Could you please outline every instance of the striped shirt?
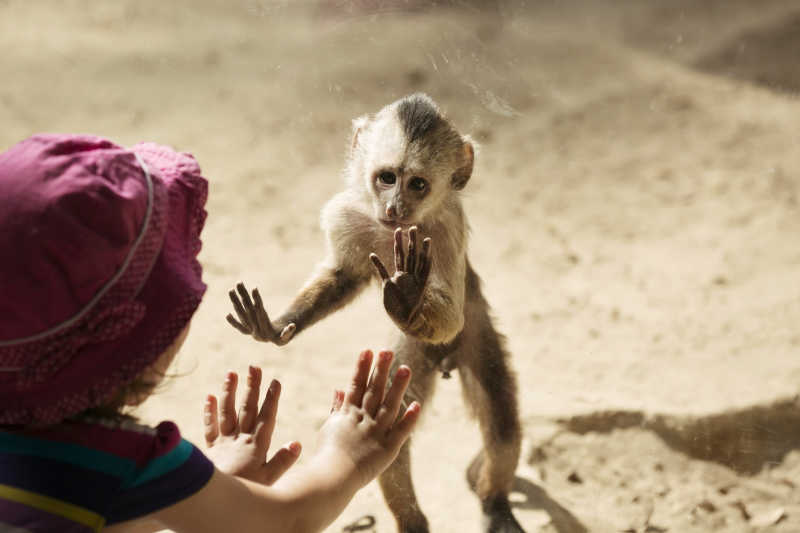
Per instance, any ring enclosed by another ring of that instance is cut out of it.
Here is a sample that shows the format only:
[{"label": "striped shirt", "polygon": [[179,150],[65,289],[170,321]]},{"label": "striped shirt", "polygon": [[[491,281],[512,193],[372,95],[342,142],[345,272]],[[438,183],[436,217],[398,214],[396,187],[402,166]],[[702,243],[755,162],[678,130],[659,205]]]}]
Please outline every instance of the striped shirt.
[{"label": "striped shirt", "polygon": [[113,423],[96,420],[86,420],[65,423],[45,429],[0,432],[0,531],[19,533],[59,532],[70,533],[99,532],[104,526],[141,517],[185,499],[199,490],[207,483],[214,471],[213,464],[194,446],[182,438],[176,424],[164,421],[155,428],[145,427],[131,422]]}]

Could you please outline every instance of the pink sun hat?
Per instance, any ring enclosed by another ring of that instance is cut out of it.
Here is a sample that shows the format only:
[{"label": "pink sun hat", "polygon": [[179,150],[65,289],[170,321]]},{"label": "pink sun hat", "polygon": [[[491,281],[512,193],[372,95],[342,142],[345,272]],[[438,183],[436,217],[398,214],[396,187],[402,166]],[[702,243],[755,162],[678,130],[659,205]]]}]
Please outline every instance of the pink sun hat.
[{"label": "pink sun hat", "polygon": [[193,156],[146,142],[128,149],[94,136],[44,134],[31,137],[0,154],[0,425],[49,425],[109,400],[120,387],[129,383],[170,346],[190,320],[206,290],[197,256],[201,247],[200,234],[206,215],[207,184]]}]

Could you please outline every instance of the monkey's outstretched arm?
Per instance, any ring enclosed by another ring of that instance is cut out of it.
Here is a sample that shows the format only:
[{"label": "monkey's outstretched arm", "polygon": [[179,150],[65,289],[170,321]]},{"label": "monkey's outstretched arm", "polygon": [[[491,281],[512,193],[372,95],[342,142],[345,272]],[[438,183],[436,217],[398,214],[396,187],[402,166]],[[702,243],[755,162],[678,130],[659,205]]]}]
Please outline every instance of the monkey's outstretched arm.
[{"label": "monkey's outstretched arm", "polygon": [[252,300],[242,282],[237,285],[238,296],[234,291],[228,292],[239,319],[238,321],[230,314],[226,317],[229,323],[244,334],[251,335],[257,340],[283,345],[289,342],[296,334],[349,303],[367,283],[368,278],[361,278],[341,268],[324,268],[308,283],[303,287],[290,306],[279,318],[272,322],[263,306],[258,289],[253,289]]}]

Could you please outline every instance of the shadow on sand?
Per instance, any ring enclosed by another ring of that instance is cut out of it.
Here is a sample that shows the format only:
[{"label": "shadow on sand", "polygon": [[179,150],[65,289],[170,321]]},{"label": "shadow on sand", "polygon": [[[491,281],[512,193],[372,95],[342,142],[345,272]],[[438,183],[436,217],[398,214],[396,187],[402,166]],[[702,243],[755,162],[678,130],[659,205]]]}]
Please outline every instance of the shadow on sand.
[{"label": "shadow on sand", "polygon": [[800,89],[800,69],[788,65],[796,64],[800,55],[800,11],[793,16],[777,21],[770,26],[753,29],[738,36],[707,56],[701,58],[693,65],[699,70],[751,82],[782,93],[797,93]]},{"label": "shadow on sand", "polygon": [[608,433],[616,429],[638,427],[652,431],[670,447],[697,459],[714,462],[727,466],[741,474],[754,475],[767,465],[781,463],[788,452],[800,448],[800,400],[796,397],[776,401],[767,405],[761,405],[699,417],[663,415],[649,415],[636,411],[608,411],[575,416],[557,421],[568,431],[579,434],[591,432]]},{"label": "shadow on sand", "polygon": [[542,510],[548,514],[552,520],[552,524],[559,533],[584,533],[588,531],[587,529],[572,513],[550,497],[544,489],[524,478],[516,476],[512,492],[521,494],[526,498],[522,501],[516,501],[511,504],[512,508],[525,509],[533,509]]}]

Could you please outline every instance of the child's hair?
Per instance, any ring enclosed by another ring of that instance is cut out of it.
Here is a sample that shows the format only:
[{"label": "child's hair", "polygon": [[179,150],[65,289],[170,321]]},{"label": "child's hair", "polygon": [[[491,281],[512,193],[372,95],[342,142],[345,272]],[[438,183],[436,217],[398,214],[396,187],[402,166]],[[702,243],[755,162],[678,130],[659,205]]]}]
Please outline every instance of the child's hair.
[{"label": "child's hair", "polygon": [[38,426],[54,424],[83,412],[125,418],[127,405],[152,393],[161,377],[148,371],[163,354],[169,353],[196,311],[206,288],[197,256],[201,246],[200,235],[206,214],[207,183],[193,157],[148,142],[127,149],[103,139],[82,135],[36,135],[0,154],[0,282],[0,417],[0,426]]},{"label": "child's hair", "polygon": [[[112,421],[139,420],[131,411],[137,406],[161,388],[166,387],[171,379],[181,375],[166,372],[166,368],[172,361],[180,350],[188,331],[188,325],[159,357],[154,364],[148,367],[129,383],[119,387],[109,399],[85,410],[77,414],[74,418],[79,419],[87,418],[102,419]],[[160,366],[165,369],[158,368]]]},{"label": "child's hair", "polygon": [[90,418],[99,418],[113,421],[138,420],[138,418],[130,412],[132,407],[130,404],[132,398],[140,398],[150,396],[159,384],[153,380],[140,375],[130,383],[119,388],[110,399],[98,405],[89,408],[75,415],[73,418],[77,419]]}]

